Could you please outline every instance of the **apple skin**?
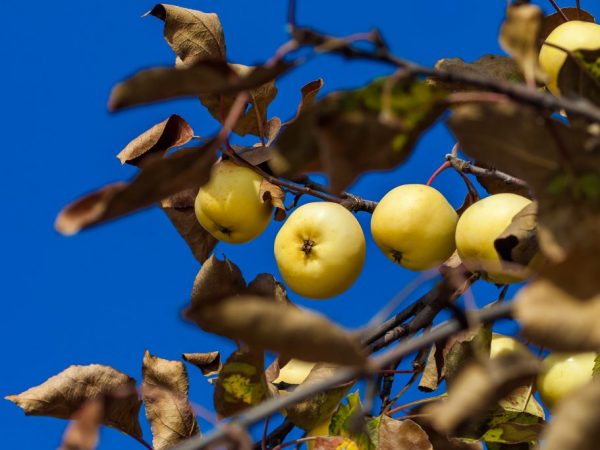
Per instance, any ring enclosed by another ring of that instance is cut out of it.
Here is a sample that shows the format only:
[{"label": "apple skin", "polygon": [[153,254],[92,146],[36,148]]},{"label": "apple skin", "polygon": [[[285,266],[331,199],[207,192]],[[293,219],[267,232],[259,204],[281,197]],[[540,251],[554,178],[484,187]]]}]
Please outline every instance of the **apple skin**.
[{"label": "apple skin", "polygon": [[490,359],[496,358],[504,354],[516,352],[519,353],[526,354],[533,357],[533,355],[525,345],[517,340],[515,338],[497,333],[493,333],[492,336],[490,351]]},{"label": "apple skin", "polygon": [[365,239],[360,225],[352,213],[339,204],[330,202],[316,202],[306,204],[296,209],[288,218],[275,238],[274,247],[275,258],[280,272],[287,286],[297,293],[307,298],[322,299],[339,295],[352,285],[361,272],[365,258]]},{"label": "apple skin", "polygon": [[259,195],[261,182],[263,178],[251,169],[240,166],[230,161],[221,161],[213,166],[208,183],[200,188],[195,201],[195,212],[200,225],[204,228],[214,237],[219,240],[235,244],[248,242],[259,236],[267,227],[271,221],[272,206],[262,201]]},{"label": "apple skin", "polygon": [[540,394],[542,400],[547,407],[551,408],[559,402],[565,396],[592,380],[593,376],[593,370],[596,353],[552,353],[543,360],[542,371],[538,376],[537,381],[537,388]]},{"label": "apple skin", "polygon": [[522,281],[527,277],[527,271],[519,268],[508,268],[503,266],[494,246],[494,241],[510,224],[514,216],[526,206],[531,203],[531,200],[516,194],[508,193],[500,193],[485,198],[473,204],[461,215],[456,228],[456,243],[458,254],[467,269],[481,272],[487,280],[500,284]]},{"label": "apple skin", "polygon": [[[594,23],[574,20],[571,20],[560,25],[550,33],[545,42],[560,46],[569,51],[574,51],[579,49],[592,50],[600,48],[600,25]],[[560,95],[560,91],[557,84],[559,73],[568,55],[563,51],[547,45],[543,45],[539,55],[539,62],[541,66],[547,74],[549,79],[546,85],[551,92],[556,95]]]},{"label": "apple skin", "polygon": [[292,385],[298,385],[305,381],[311,371],[314,367],[316,363],[312,362],[308,362],[296,359],[290,359],[280,370],[278,377],[272,382],[275,384],[280,383],[284,383]]},{"label": "apple skin", "polygon": [[440,264],[450,257],[455,249],[455,231],[458,219],[457,213],[440,192],[430,186],[418,184],[406,184],[393,189],[386,194],[378,204],[373,213],[371,221],[371,233],[376,243],[388,258],[406,268],[417,271],[421,271],[433,268]]}]

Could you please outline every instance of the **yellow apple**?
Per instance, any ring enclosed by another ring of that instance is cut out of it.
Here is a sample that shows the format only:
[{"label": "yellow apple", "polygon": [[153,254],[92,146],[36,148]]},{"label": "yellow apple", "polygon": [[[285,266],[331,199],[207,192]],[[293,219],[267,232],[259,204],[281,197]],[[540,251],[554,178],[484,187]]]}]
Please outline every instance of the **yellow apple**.
[{"label": "yellow apple", "polygon": [[440,192],[430,186],[418,184],[408,184],[397,187],[386,194],[378,204],[373,213],[371,221],[371,232],[376,243],[388,258],[402,266],[412,270],[421,271],[435,267],[451,256],[455,249],[455,231],[458,219],[457,213]]},{"label": "yellow apple", "polygon": [[493,333],[492,336],[490,351],[490,358],[492,359],[507,353],[511,353],[516,352],[533,356],[533,355],[525,345],[517,340],[515,338],[497,333]]},{"label": "yellow apple", "polygon": [[298,385],[305,381],[305,380],[315,365],[315,362],[307,362],[296,359],[290,359],[280,370],[278,377],[273,382],[274,384],[283,383],[291,385]]},{"label": "yellow apple", "polygon": [[557,353],[553,353],[546,357],[543,362],[542,371],[537,379],[537,388],[543,401],[548,407],[552,407],[565,396],[592,380],[592,374],[596,357],[596,353],[581,353],[577,354]]},{"label": "yellow apple", "polygon": [[458,254],[466,267],[472,271],[482,272],[485,278],[499,284],[521,281],[526,277],[526,271],[519,268],[510,268],[503,266],[494,246],[494,241],[510,224],[514,216],[530,203],[530,199],[511,193],[502,193],[489,196],[473,204],[461,215],[456,228],[456,245]]},{"label": "yellow apple", "polygon": [[[546,42],[559,46],[569,51],[574,51],[579,49],[588,50],[592,50],[600,48],[600,25],[594,23],[574,20],[571,20],[560,25],[552,31],[545,41]],[[539,57],[539,61],[540,65],[548,75],[549,79],[547,86],[552,93],[556,95],[560,94],[559,88],[557,84],[559,73],[568,55],[564,51],[548,45],[543,45]]]},{"label": "yellow apple", "polygon": [[250,241],[259,236],[270,223],[272,210],[272,206],[262,201],[259,195],[260,187],[263,178],[251,169],[240,166],[230,161],[221,161],[213,166],[208,183],[200,188],[195,201],[195,212],[200,225],[218,240],[233,243],[242,243]]},{"label": "yellow apple", "polygon": [[275,238],[274,247],[275,258],[280,272],[285,282],[292,290],[305,297],[319,299],[336,296],[348,289],[354,282],[362,270],[365,257],[365,238],[359,223],[350,211],[337,203],[327,202],[316,202],[303,205],[295,210],[288,218]]}]

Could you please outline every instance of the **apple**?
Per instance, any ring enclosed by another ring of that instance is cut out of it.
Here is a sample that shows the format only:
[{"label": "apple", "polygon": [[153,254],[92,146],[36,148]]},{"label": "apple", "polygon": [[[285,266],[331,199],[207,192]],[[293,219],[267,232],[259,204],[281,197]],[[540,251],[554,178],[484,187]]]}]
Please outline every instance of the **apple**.
[{"label": "apple", "polygon": [[473,204],[461,215],[456,228],[456,245],[459,256],[466,268],[474,272],[481,272],[484,277],[490,281],[500,284],[522,281],[527,275],[527,271],[522,268],[509,268],[503,265],[494,245],[495,240],[510,224],[514,216],[532,201],[520,195],[509,193],[502,193],[489,196]]},{"label": "apple", "polygon": [[490,351],[490,360],[500,356],[504,354],[516,352],[533,356],[533,355],[525,345],[517,340],[515,338],[497,333],[493,333],[492,336]]},{"label": "apple", "polygon": [[550,408],[557,404],[562,398],[592,380],[596,353],[552,353],[543,360],[542,371],[538,376],[537,381],[537,388],[544,403]]},{"label": "apple", "polygon": [[274,384],[283,383],[291,385],[298,385],[305,381],[311,371],[315,367],[315,362],[307,362],[296,359],[290,359],[280,370],[278,377],[273,382]]},{"label": "apple", "polygon": [[[571,20],[560,25],[554,29],[546,39],[545,42],[559,46],[569,51],[574,51],[579,49],[590,50],[594,50],[600,48],[600,25],[594,23],[574,20]],[[539,62],[541,66],[547,74],[549,79],[546,85],[551,92],[556,95],[560,95],[560,91],[557,83],[558,79],[559,73],[568,55],[564,51],[548,45],[543,45],[539,55]]]},{"label": "apple", "polygon": [[271,222],[272,206],[262,201],[259,194],[262,177],[249,168],[240,166],[230,161],[225,160],[213,165],[208,183],[200,188],[195,201],[195,212],[200,225],[210,233],[216,239],[230,243],[244,243],[252,240],[259,236]]},{"label": "apple", "polygon": [[306,204],[298,208],[288,217],[275,238],[274,251],[276,262],[283,279],[292,290],[305,297],[316,299],[321,299],[339,295],[352,285],[362,270],[365,257],[365,239],[360,225],[352,213],[339,204],[330,202],[316,202]]},{"label": "apple", "polygon": [[420,271],[432,268],[443,262],[451,256],[455,249],[455,231],[458,219],[457,213],[440,192],[430,186],[418,184],[407,184],[395,188],[386,194],[378,204],[373,213],[371,221],[371,233],[376,243],[388,258],[400,265],[411,270]]}]

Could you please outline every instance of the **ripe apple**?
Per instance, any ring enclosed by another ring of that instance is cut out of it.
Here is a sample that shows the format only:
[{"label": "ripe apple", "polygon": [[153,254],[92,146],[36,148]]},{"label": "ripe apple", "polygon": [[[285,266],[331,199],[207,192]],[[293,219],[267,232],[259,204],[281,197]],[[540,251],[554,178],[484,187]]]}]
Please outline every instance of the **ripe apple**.
[{"label": "ripe apple", "polygon": [[537,379],[537,388],[544,403],[551,408],[565,396],[582,386],[592,379],[592,374],[596,357],[596,353],[580,353],[576,354],[562,353],[552,353],[543,360],[542,371]]},{"label": "ripe apple", "polygon": [[527,276],[526,271],[520,268],[510,268],[503,266],[494,246],[494,241],[510,224],[514,216],[530,203],[530,199],[511,193],[502,193],[489,196],[473,204],[461,215],[456,228],[456,245],[458,254],[466,267],[472,271],[482,272],[485,278],[499,284],[521,281]]},{"label": "ripe apple", "polygon": [[[546,39],[546,42],[559,46],[569,51],[574,51],[579,49],[592,50],[600,48],[600,25],[594,23],[574,20],[571,20],[560,25],[552,31]],[[559,73],[568,55],[564,51],[548,45],[543,45],[539,55],[539,63],[549,77],[547,84],[548,89],[555,95],[560,95],[560,91],[557,84]]]},{"label": "ripe apple", "polygon": [[292,290],[305,297],[317,299],[332,297],[342,293],[352,285],[360,273],[365,259],[365,238],[359,223],[350,211],[338,204],[330,202],[316,202],[303,205],[295,210],[288,218],[275,238],[274,247],[275,258],[280,272],[285,282]]},{"label": "ripe apple", "polygon": [[240,166],[230,161],[221,161],[213,166],[208,183],[200,188],[195,201],[195,210],[196,216],[201,226],[217,239],[231,243],[242,243],[250,241],[259,236],[270,223],[272,206],[262,201],[259,195],[260,187],[263,178],[251,169]]},{"label": "ripe apple", "polygon": [[458,217],[457,213],[440,192],[430,186],[418,184],[407,184],[395,188],[386,194],[378,204],[373,213],[371,221],[371,230],[374,240],[387,257],[402,266],[409,269],[419,271],[430,269],[441,263],[451,256],[455,249],[455,242],[454,238]]},{"label": "ripe apple", "polygon": [[296,359],[290,359],[280,370],[278,377],[273,382],[274,384],[283,383],[291,385],[298,385],[305,381],[305,380],[315,365],[315,362],[307,362]]},{"label": "ripe apple", "polygon": [[515,338],[497,333],[493,333],[492,336],[490,351],[490,359],[493,359],[504,354],[509,353],[515,352],[524,354],[533,355],[525,345],[517,340]]}]

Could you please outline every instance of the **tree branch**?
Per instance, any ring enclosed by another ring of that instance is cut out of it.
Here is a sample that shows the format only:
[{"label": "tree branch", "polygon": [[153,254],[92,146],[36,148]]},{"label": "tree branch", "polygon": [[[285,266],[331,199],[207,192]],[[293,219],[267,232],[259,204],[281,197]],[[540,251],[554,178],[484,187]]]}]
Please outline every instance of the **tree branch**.
[{"label": "tree branch", "polygon": [[519,186],[524,188],[528,188],[528,184],[523,180],[510,175],[493,168],[486,168],[478,166],[469,161],[463,160],[452,154],[447,154],[445,157],[448,162],[452,165],[452,167],[461,172],[466,174],[470,174],[481,177],[492,178],[496,178],[507,184]]},{"label": "tree branch", "polygon": [[[296,390],[286,395],[270,399],[249,409],[244,413],[232,419],[231,424],[242,428],[246,428],[281,410],[331,388],[352,381],[358,377],[370,374],[390,366],[404,356],[419,350],[441,340],[446,339],[463,329],[464,324],[454,317],[428,332],[411,338],[400,343],[395,347],[378,356],[370,358],[366,367],[344,367],[337,370],[328,378],[321,381],[298,387]],[[200,450],[228,440],[226,427],[217,428],[202,436],[194,436],[172,448],[172,450]],[[501,303],[476,312],[476,320],[482,323],[490,323],[503,318],[509,318],[511,314],[511,306],[507,303]]]}]

